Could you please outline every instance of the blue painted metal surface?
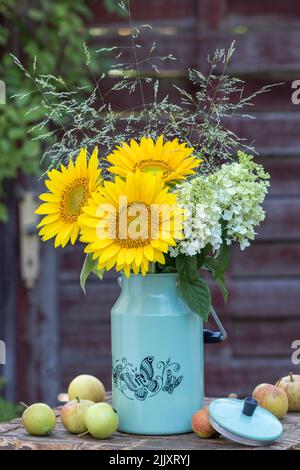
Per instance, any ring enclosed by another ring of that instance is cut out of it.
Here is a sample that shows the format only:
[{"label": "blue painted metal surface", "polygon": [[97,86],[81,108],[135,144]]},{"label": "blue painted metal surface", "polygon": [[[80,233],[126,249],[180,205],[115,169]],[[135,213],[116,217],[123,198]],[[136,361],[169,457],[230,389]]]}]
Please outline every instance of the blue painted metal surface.
[{"label": "blue painted metal surface", "polygon": [[204,400],[203,371],[203,328],[202,319],[191,311],[180,296],[177,288],[178,274],[150,274],[144,277],[140,275],[121,278],[121,294],[112,310],[112,340],[113,374],[112,380],[113,404],[120,418],[120,430],[128,433],[145,434],[171,434],[191,432],[191,418],[194,412],[203,406]]}]

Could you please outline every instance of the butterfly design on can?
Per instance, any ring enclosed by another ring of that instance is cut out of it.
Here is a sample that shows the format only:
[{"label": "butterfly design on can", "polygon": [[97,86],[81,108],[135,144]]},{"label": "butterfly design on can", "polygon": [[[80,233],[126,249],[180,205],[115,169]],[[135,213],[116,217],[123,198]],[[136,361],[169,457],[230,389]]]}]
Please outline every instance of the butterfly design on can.
[{"label": "butterfly design on can", "polygon": [[144,400],[147,396],[149,392],[155,393],[158,388],[158,382],[153,378],[154,374],[154,370],[152,365],[153,361],[153,356],[149,356],[144,358],[140,365],[138,372],[124,372],[120,374],[120,380],[125,382],[129,390],[133,391],[136,398],[140,400]]},{"label": "butterfly design on can", "polygon": [[[170,358],[165,362],[159,361],[156,365],[156,375],[154,369],[154,356],[149,355],[144,358],[138,367],[135,367],[124,358],[115,361],[112,373],[113,384],[115,388],[120,390],[127,398],[131,399],[135,398],[142,401],[149,397],[156,395],[160,391],[167,392],[171,395],[175,389],[183,380],[183,375],[177,376],[176,374],[180,369],[179,363],[171,363]],[[128,391],[132,392],[132,397],[128,396]]]},{"label": "butterfly design on can", "polygon": [[172,374],[171,370],[167,370],[166,377],[167,375],[166,381],[163,387],[162,386],[162,390],[167,392],[170,394],[172,394],[175,388],[180,384],[183,379],[183,375],[176,377]]}]

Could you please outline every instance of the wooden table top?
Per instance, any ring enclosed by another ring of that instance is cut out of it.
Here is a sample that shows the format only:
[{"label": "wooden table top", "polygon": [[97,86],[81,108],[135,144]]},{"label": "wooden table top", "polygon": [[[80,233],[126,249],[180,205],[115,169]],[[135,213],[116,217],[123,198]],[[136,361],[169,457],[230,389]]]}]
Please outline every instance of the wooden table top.
[{"label": "wooden table top", "polygon": [[[116,432],[111,438],[104,440],[96,440],[89,436],[78,437],[66,431],[58,418],[56,427],[50,436],[44,437],[37,437],[29,435],[24,429],[20,418],[6,423],[0,423],[0,450],[117,450],[121,451],[130,450],[221,450],[235,449],[252,450],[258,449],[277,450],[300,449],[300,412],[289,413],[283,420],[284,430],[282,437],[270,446],[264,447],[254,447],[246,446],[227,440],[220,436],[207,439],[200,439],[193,433],[168,436],[153,436],[135,435]],[[56,415],[59,419],[60,409],[55,409]],[[110,401],[111,396],[107,393],[107,401]],[[206,398],[207,405],[212,399]]]}]

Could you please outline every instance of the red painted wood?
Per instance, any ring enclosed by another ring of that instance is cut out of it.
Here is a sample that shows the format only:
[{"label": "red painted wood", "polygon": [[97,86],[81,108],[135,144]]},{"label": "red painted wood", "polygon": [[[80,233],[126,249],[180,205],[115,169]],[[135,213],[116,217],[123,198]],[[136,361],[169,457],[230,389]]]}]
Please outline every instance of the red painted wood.
[{"label": "red painted wood", "polygon": [[232,264],[231,275],[236,278],[245,277],[260,277],[264,276],[281,278],[291,276],[300,276],[300,244],[297,242],[278,242],[274,243],[255,243],[247,250],[241,252],[238,246],[232,247],[231,254]]},{"label": "red painted wood", "polygon": [[300,124],[300,114],[295,112],[274,113],[254,113],[255,119],[241,118],[232,118],[227,122],[235,133],[253,143],[258,153],[270,156],[299,156],[299,147],[300,141],[298,129]]},{"label": "red painted wood", "polygon": [[299,110],[299,106],[292,103],[291,97],[292,91],[291,84],[292,86],[292,79],[282,78],[275,79],[269,76],[264,77],[262,76],[258,77],[251,75],[244,75],[243,79],[245,83],[242,85],[244,89],[243,96],[250,96],[255,92],[261,88],[268,85],[278,83],[278,85],[273,87],[270,92],[264,93],[257,96],[253,101],[254,109],[249,108],[248,111],[251,112],[255,110],[256,113],[261,111],[276,112],[291,111],[296,112]]},{"label": "red painted wood", "polygon": [[67,392],[69,383],[77,376],[83,374],[88,374],[93,375],[99,378],[105,386],[106,390],[110,390],[112,385],[111,382],[111,359],[109,355],[101,356],[95,354],[91,355],[85,355],[83,351],[79,351],[79,354],[75,354],[71,356],[68,353],[67,358],[63,350],[61,357],[61,366],[59,371],[60,377],[60,384],[61,392],[65,393]]},{"label": "red painted wood", "polygon": [[[300,203],[299,166],[299,126],[298,107],[291,103],[291,79],[299,73],[299,32],[292,27],[282,30],[284,24],[299,24],[299,2],[273,0],[244,2],[238,0],[182,1],[152,1],[150,10],[145,9],[143,3],[133,0],[134,22],[151,22],[156,26],[171,26],[179,29],[170,36],[156,29],[142,39],[143,47],[149,49],[154,39],[157,44],[157,54],[162,55],[172,52],[180,59],[170,64],[162,64],[161,69],[165,71],[175,70],[184,78],[188,66],[199,64],[206,71],[206,56],[218,47],[226,47],[236,38],[236,53],[228,71],[245,76],[247,94],[265,84],[285,80],[285,85],[256,99],[256,120],[235,119],[231,126],[241,135],[254,142],[261,154],[270,156],[261,160],[271,174],[271,196],[265,204],[267,214],[266,222],[258,229],[258,242],[242,253],[237,246],[233,248],[231,270],[228,277],[229,301],[226,308],[218,288],[211,282],[213,302],[229,334],[229,339],[221,345],[206,345],[205,350],[205,369],[206,393],[212,395],[225,395],[230,392],[250,393],[257,383],[265,381],[273,383],[291,369],[289,343],[298,330],[300,281],[299,276]],[[81,250],[77,247],[61,254],[60,288],[61,342],[61,384],[64,391],[72,378],[83,371],[103,378],[106,386],[110,387],[109,326],[109,311],[118,294],[118,288],[110,277],[103,285],[94,280],[88,284],[86,298],[81,294],[77,278],[82,260]],[[116,29],[126,22],[114,15],[106,15],[99,1],[95,8],[97,15],[92,24]],[[128,37],[111,34],[93,40],[102,45],[128,44]],[[139,96],[132,96],[129,103],[128,96],[120,93],[112,102],[122,109],[140,103]],[[169,92],[173,78],[161,79],[163,93]],[[244,25],[250,27],[243,36],[234,32],[233,28]],[[142,64],[141,71],[150,72],[149,64]],[[145,89],[146,100],[151,99],[150,93]],[[194,31],[197,27],[198,34],[195,42]],[[183,78],[179,82],[186,85]],[[131,60],[127,54],[124,59]]]},{"label": "red painted wood", "polygon": [[[159,59],[154,62],[160,70],[168,71],[173,70],[185,71],[190,67],[197,64],[197,53],[195,37],[195,32],[191,26],[190,28],[171,31],[167,34],[163,34],[155,29],[152,31],[145,29],[141,35],[134,42],[142,47],[136,49],[137,60],[140,61],[139,68],[141,73],[149,72],[153,74],[155,71],[152,67],[147,59],[154,42],[156,44],[156,48],[152,56]],[[120,49],[115,53],[115,57],[122,48],[122,55],[114,62],[118,64],[123,63],[132,64],[132,68],[135,62],[132,47],[133,44],[131,36],[116,35],[114,31],[110,31],[110,33],[100,38],[93,37],[90,42],[91,46],[99,46],[99,49],[105,48],[116,47]],[[159,58],[173,54],[177,61],[160,61]],[[111,60],[114,56],[113,54],[109,56]]]},{"label": "red painted wood", "polygon": [[209,28],[213,30],[221,27],[226,11],[227,5],[225,0],[198,0],[199,15],[199,19],[201,23],[201,28]]},{"label": "red painted wood", "polygon": [[78,283],[74,284],[68,283],[60,286],[60,297],[59,312],[65,322],[76,322],[80,323],[88,321],[95,321],[100,323],[107,320],[108,322],[110,310],[114,303],[117,297],[119,289],[117,282],[103,281],[98,281],[86,287],[86,296],[82,291]]},{"label": "red painted wood", "polygon": [[[163,56],[172,53],[178,60],[170,64],[166,62],[161,64],[161,70],[178,69],[186,70],[190,66],[199,67],[203,71],[208,71],[207,54],[212,55],[216,49],[227,48],[235,41],[235,52],[227,69],[229,73],[259,75],[270,78],[270,83],[275,82],[284,77],[296,77],[299,69],[300,53],[298,46],[298,32],[293,30],[281,32],[276,31],[264,32],[249,32],[243,35],[239,35],[232,33],[220,33],[218,29],[217,33],[201,32],[196,35],[192,27],[186,30],[181,29],[171,34],[162,34],[156,30],[146,32],[135,41],[143,47],[137,50],[138,57],[145,59],[146,51],[150,50],[154,41],[156,45],[156,56]],[[98,44],[100,48],[116,46],[121,47],[127,47],[132,44],[130,36],[118,36],[113,32],[100,38],[92,38],[91,44]],[[132,54],[128,48],[122,56],[124,60],[132,61]],[[141,71],[147,71],[151,70],[147,62],[143,62],[140,67]]]},{"label": "red painted wood", "polygon": [[[291,362],[290,358],[283,359],[265,358],[243,358],[236,359],[232,357],[226,357],[217,360],[213,355],[209,356],[206,353],[205,367],[205,394],[212,394],[215,396],[225,396],[233,392],[243,396],[251,394],[256,385],[263,382],[275,384],[279,378],[288,374],[291,369]],[[208,348],[207,346],[205,352],[207,352]]]},{"label": "red painted wood", "polygon": [[[179,93],[175,87],[176,86],[184,89],[190,93],[194,93],[195,89],[192,84],[187,78],[186,74],[186,70],[174,70],[169,72],[169,77],[159,76],[152,77],[152,82],[148,83],[143,82],[143,91],[145,102],[148,105],[154,102],[154,84],[158,79],[159,86],[157,96],[158,102],[163,100],[168,95],[170,102],[177,102],[179,98]],[[130,96],[130,100],[128,97],[128,91],[111,91],[113,87],[116,83],[115,79],[108,78],[102,81],[100,87],[101,93],[105,98],[105,102],[110,104],[114,111],[122,111],[134,109],[138,112],[142,106],[141,95],[139,86]],[[176,63],[172,61],[172,69],[175,63],[175,69],[176,69]],[[173,71],[175,75],[174,78],[170,78]],[[177,74],[184,75],[178,77]]]},{"label": "red painted wood", "polygon": [[[83,250],[83,245],[80,243],[76,243],[75,246],[68,245],[64,249],[58,248],[59,258],[59,273],[60,278],[63,282],[72,283],[70,287],[74,287],[77,291],[77,295],[79,296],[79,300],[84,300],[86,298],[80,288],[79,283],[79,277],[83,264],[85,257]],[[105,273],[104,281],[109,280],[115,280],[118,276],[118,274],[112,270]],[[87,281],[87,291],[90,284],[94,284],[101,285],[98,279],[95,275],[91,274]]]},{"label": "red painted wood", "polygon": [[271,323],[275,318],[280,318],[284,321],[288,322],[292,318],[299,318],[299,301],[300,279],[296,278],[286,279],[282,278],[278,279],[264,279],[258,277],[254,279],[241,279],[229,282],[228,284],[230,295],[225,314],[229,314],[232,318],[253,319],[261,320],[267,318]]},{"label": "red painted wood", "polygon": [[[194,0],[151,0],[151,7],[149,8],[145,7],[145,3],[138,0],[130,0],[132,20],[136,23],[145,22],[152,24],[177,23],[189,21],[193,21],[194,17]],[[94,16],[93,23],[99,25],[114,25],[120,23],[125,25],[128,21],[127,16],[123,17],[115,13],[115,14],[110,13],[105,9],[104,2],[95,2],[88,0],[93,10]]]},{"label": "red painted wood", "polygon": [[292,0],[287,0],[283,2],[280,0],[266,0],[262,1],[258,0],[245,1],[235,0],[226,0],[226,10],[227,22],[231,25],[250,25],[255,27],[259,26],[277,28],[282,25],[287,25],[290,27],[293,25],[297,25],[300,21],[300,6],[299,2]]},{"label": "red painted wood", "polygon": [[[244,112],[251,113],[255,110],[256,114],[263,112],[277,112],[290,111],[297,113],[300,105],[293,104],[291,100],[291,80],[287,80],[282,84],[273,88],[270,92],[258,95],[253,101],[255,108],[248,107]],[[169,71],[164,68],[163,74],[168,76],[160,75],[151,78],[159,81],[158,101],[162,100],[167,94],[170,101],[175,103],[180,98],[177,90],[175,86],[182,88],[194,96],[198,88],[193,85],[188,79],[187,74],[187,68],[177,69],[177,62],[171,62]],[[106,103],[110,103],[113,110],[124,110],[132,108],[138,109],[141,105],[140,89],[131,94],[129,99],[127,91],[111,91],[117,80],[112,78],[107,78],[100,83],[99,86],[101,93],[105,98]],[[250,76],[244,76],[245,84],[241,84],[241,88],[244,87],[244,96],[249,96],[259,89],[274,82],[271,78],[264,79],[256,79]],[[143,91],[146,103],[152,103],[154,99],[153,87],[154,83],[143,83]],[[235,103],[240,96],[240,91],[231,97]]]},{"label": "red painted wood", "polygon": [[256,160],[261,162],[265,168],[271,175],[269,194],[273,196],[300,196],[300,159],[296,156],[293,158],[289,158],[283,155],[281,157],[275,158],[263,158]]},{"label": "red painted wood", "polygon": [[[254,143],[263,156],[262,162],[271,173],[271,195],[265,203],[267,214],[266,221],[258,230],[258,241],[243,253],[235,246],[232,252],[232,266],[228,277],[229,301],[225,307],[220,290],[210,281],[213,303],[228,331],[229,339],[221,345],[206,345],[205,350],[205,367],[206,393],[210,395],[225,395],[230,392],[249,393],[257,383],[265,381],[273,383],[290,370],[290,341],[299,333],[300,253],[300,199],[299,118],[298,107],[291,103],[291,80],[300,72],[299,32],[293,25],[299,24],[300,6],[297,2],[272,0],[244,2],[237,0],[185,0],[153,0],[149,9],[143,2],[132,0],[133,18],[136,23],[153,23],[155,28],[141,40],[144,48],[149,48],[156,41],[158,55],[173,53],[180,58],[160,68],[170,75],[161,80],[161,94],[169,93],[174,80],[171,76],[175,70],[180,77],[175,82],[186,86],[185,76],[188,66],[199,65],[204,71],[207,52],[212,53],[216,47],[226,47],[236,38],[236,52],[229,70],[247,79],[246,92],[250,92],[265,84],[284,80],[286,85],[256,99],[256,120],[235,118],[232,122],[233,129]],[[80,245],[59,252],[59,335],[60,383],[61,391],[66,391],[69,381],[79,373],[90,373],[101,378],[109,389],[111,385],[110,334],[110,310],[119,293],[114,272],[107,275],[103,284],[94,277],[88,282],[86,297],[81,291],[78,278],[83,259]],[[28,398],[32,385],[24,363],[32,358],[31,343],[29,296],[19,289],[18,322],[19,345],[18,354],[24,361],[18,362],[18,371],[21,385],[20,392],[24,401]],[[127,26],[126,20],[103,11],[103,2],[94,2],[95,19],[89,25],[107,28],[109,34],[93,38],[92,42],[99,47],[116,43],[127,45],[129,37],[116,35],[117,28]],[[140,96],[119,94],[112,103],[123,109],[140,103]],[[250,28],[239,35],[233,28],[244,25]],[[149,64],[143,63],[140,69],[149,73]],[[145,92],[146,100],[151,100],[150,92]],[[131,60],[128,54],[124,54],[124,60]],[[286,23],[292,27],[283,28]],[[158,29],[167,26],[171,29]]]},{"label": "red painted wood", "polygon": [[300,319],[294,321],[284,322],[282,320],[274,321],[234,322],[231,331],[233,354],[240,357],[254,357],[258,358],[265,357],[281,357],[290,358],[293,351],[291,347],[293,341],[300,338]]},{"label": "red painted wood", "polygon": [[228,70],[232,73],[240,73],[261,74],[280,77],[285,73],[297,72],[299,68],[300,51],[298,45],[299,38],[297,30],[291,29],[283,31],[276,29],[272,29],[268,31],[250,31],[242,35],[226,32],[222,33],[219,31],[213,34],[199,34],[197,41],[199,65],[200,67],[207,68],[206,58],[208,53],[211,54],[218,48],[228,48],[233,41],[236,40],[235,47],[236,51],[229,65]]},{"label": "red painted wood", "polygon": [[299,241],[300,235],[300,217],[299,219],[300,202],[299,198],[286,197],[281,199],[273,198],[268,198],[264,204],[264,206],[266,213],[266,218],[264,222],[257,230],[258,235],[257,240],[292,240]]}]

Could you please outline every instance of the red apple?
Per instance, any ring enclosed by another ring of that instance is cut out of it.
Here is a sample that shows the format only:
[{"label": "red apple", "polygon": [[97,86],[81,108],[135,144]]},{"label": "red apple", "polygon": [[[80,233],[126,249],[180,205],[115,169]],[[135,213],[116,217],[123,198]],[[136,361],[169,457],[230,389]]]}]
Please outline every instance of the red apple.
[{"label": "red apple", "polygon": [[275,385],[280,388],[286,392],[288,399],[289,407],[289,411],[300,411],[300,375],[292,374],[290,371],[290,374],[280,379]]},{"label": "red apple", "polygon": [[198,437],[203,438],[208,438],[216,434],[216,432],[209,422],[209,415],[208,408],[207,406],[195,412],[192,418],[192,427],[193,431],[197,434]]},{"label": "red apple", "polygon": [[81,400],[77,399],[68,402],[62,407],[61,412],[61,419],[62,423],[66,429],[72,433],[76,434],[80,434],[88,430],[84,421],[84,414],[87,409],[95,403],[89,400]]},{"label": "red apple", "polygon": [[265,408],[279,419],[284,417],[288,410],[288,399],[287,395],[284,390],[271,384],[262,383],[255,388],[252,393],[253,398],[255,398],[261,407]]}]

